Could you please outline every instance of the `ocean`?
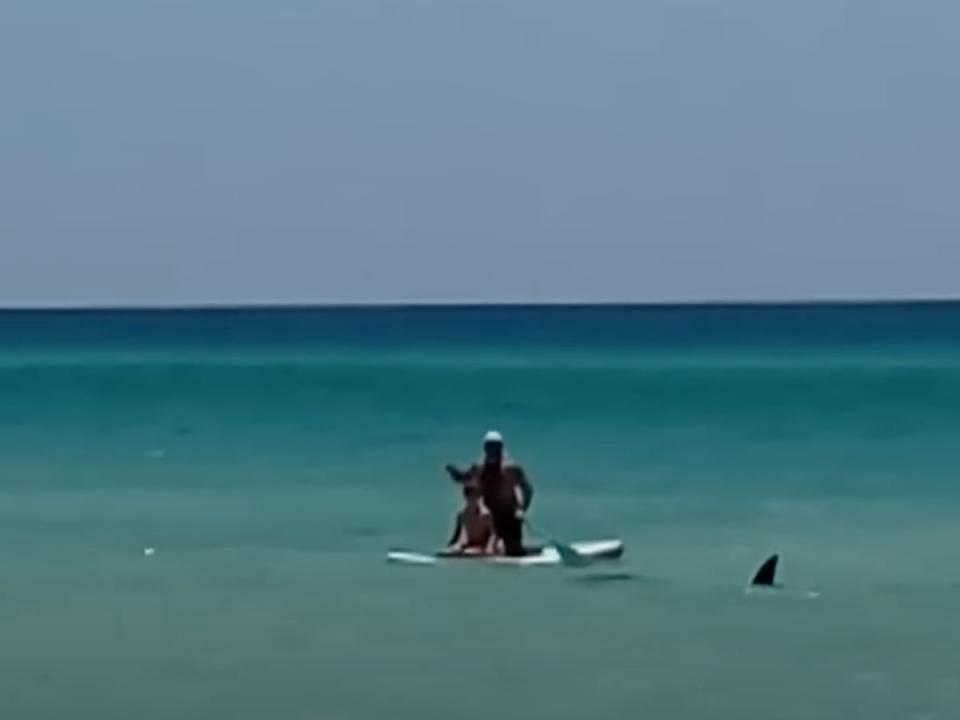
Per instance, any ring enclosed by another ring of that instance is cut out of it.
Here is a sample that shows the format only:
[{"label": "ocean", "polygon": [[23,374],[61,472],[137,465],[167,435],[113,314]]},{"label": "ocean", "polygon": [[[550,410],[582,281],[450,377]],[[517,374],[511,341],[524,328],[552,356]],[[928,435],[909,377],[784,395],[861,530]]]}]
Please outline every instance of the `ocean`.
[{"label": "ocean", "polygon": [[[331,308],[0,312],[0,717],[11,720],[480,719],[920,719],[960,718],[960,303],[873,305]],[[397,567],[383,560],[388,548],[431,550],[447,542],[459,499],[442,466],[476,460],[485,430],[498,428],[536,486],[531,524],[556,540],[623,538],[627,552],[617,568]],[[779,590],[749,591],[751,572],[773,552],[781,555]]]}]

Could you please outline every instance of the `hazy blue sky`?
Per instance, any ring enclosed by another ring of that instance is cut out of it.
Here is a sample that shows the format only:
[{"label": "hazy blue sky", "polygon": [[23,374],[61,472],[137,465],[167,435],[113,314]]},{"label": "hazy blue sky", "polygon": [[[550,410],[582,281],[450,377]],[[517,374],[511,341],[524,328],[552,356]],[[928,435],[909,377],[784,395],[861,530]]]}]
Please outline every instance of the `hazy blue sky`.
[{"label": "hazy blue sky", "polygon": [[35,304],[474,299],[629,299],[648,300],[960,295],[960,4],[953,0],[626,0],[622,2],[549,0],[2,0],[0,12],[0,304]]}]

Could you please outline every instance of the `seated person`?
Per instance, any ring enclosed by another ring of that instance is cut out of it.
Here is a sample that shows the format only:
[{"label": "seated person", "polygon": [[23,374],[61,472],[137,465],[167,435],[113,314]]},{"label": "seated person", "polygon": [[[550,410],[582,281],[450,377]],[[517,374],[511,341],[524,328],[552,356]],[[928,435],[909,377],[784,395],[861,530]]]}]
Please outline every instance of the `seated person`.
[{"label": "seated person", "polygon": [[465,507],[457,515],[455,529],[444,555],[476,555],[495,554],[497,550],[497,543],[491,514],[483,503],[480,488],[470,482],[463,485]]}]

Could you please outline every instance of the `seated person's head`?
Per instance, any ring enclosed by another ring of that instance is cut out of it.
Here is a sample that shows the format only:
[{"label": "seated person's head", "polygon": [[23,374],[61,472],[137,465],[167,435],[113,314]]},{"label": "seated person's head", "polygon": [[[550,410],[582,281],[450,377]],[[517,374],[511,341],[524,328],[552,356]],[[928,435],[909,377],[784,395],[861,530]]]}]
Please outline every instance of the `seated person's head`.
[{"label": "seated person's head", "polygon": [[480,489],[476,484],[468,483],[463,485],[463,496],[465,501],[468,506],[473,506],[480,503],[482,496]]}]

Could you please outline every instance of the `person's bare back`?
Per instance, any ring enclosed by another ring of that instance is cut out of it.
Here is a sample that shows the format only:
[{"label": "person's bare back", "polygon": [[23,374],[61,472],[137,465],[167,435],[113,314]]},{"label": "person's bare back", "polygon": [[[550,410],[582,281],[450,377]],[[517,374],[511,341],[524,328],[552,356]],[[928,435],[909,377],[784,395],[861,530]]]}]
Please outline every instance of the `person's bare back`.
[{"label": "person's bare back", "polygon": [[491,554],[495,552],[496,542],[492,517],[488,509],[483,505],[479,491],[475,486],[464,486],[465,508],[458,513],[456,520],[456,526],[448,547],[447,552],[453,554]]}]

